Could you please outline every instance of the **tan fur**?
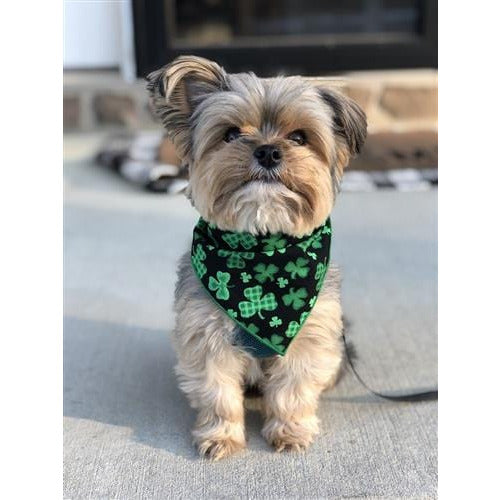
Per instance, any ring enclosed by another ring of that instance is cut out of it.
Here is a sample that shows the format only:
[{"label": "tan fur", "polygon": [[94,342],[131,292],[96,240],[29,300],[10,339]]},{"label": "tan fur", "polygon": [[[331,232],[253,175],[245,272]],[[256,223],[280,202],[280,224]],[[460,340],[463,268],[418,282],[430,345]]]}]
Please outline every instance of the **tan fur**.
[{"label": "tan fur", "polygon": [[[351,156],[359,150],[366,134],[365,114],[352,101],[338,94],[315,88],[299,77],[262,80],[251,74],[230,75],[214,62],[185,55],[149,77],[149,89],[158,113],[189,169],[190,175],[187,192],[194,206],[206,220],[225,230],[246,231],[256,234],[281,232],[302,237],[324,222],[332,209],[343,170]],[[277,451],[306,449],[320,429],[316,411],[321,392],[334,384],[342,359],[342,315],[340,303],[338,270],[331,268],[315,305],[299,334],[283,357],[277,356],[258,360],[232,343],[235,325],[209,298],[192,269],[188,252],[180,262],[175,305],[177,320],[173,338],[178,357],[176,370],[181,388],[198,414],[193,436],[201,454],[216,460],[234,453],[245,446],[244,421],[244,385],[257,385],[263,390],[264,436]],[[283,158],[280,167],[271,173],[259,166],[252,154],[257,146],[271,143],[279,147]],[[287,136],[297,130],[305,131],[307,141],[305,145],[294,144]],[[225,132],[232,127],[239,127],[242,137],[229,143],[223,141]]]}]

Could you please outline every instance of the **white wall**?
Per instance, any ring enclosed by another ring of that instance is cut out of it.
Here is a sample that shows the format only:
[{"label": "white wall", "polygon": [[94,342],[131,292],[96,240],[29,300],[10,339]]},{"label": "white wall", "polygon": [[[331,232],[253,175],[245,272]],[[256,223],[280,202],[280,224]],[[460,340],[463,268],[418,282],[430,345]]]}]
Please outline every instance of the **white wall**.
[{"label": "white wall", "polygon": [[64,48],[63,63],[65,69],[119,67],[123,65],[122,16],[122,7],[129,2],[109,0],[64,0]]}]

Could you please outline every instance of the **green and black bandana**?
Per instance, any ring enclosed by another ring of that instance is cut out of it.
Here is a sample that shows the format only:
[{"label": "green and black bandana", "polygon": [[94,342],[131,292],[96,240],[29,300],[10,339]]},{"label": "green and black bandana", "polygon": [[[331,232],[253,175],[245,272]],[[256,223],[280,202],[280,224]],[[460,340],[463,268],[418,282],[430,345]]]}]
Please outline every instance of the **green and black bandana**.
[{"label": "green and black bandana", "polygon": [[284,355],[291,342],[297,335],[315,304],[328,268],[332,230],[329,219],[309,235],[298,238],[279,233],[262,236],[220,230],[200,218],[194,230],[191,257],[194,270],[209,294],[231,319],[274,354]]}]

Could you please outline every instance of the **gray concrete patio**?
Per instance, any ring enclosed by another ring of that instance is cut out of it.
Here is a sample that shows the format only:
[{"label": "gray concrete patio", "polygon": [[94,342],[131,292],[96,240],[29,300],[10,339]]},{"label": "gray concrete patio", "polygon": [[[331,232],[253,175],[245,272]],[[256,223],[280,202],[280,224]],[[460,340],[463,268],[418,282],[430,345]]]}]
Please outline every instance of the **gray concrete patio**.
[{"label": "gray concrete patio", "polygon": [[[167,336],[175,321],[171,311],[177,257],[188,247],[196,213],[182,196],[153,195],[138,190],[113,174],[87,162],[72,161],[65,164],[64,253],[65,320],[64,335],[64,498],[239,498],[436,497],[437,480],[437,403],[400,404],[381,401],[370,395],[348,374],[334,392],[324,395],[319,412],[323,432],[306,454],[275,454],[260,436],[261,418],[255,411],[247,414],[248,450],[230,459],[213,464],[199,458],[191,444],[190,429],[195,416],[177,387],[173,371],[174,355]],[[351,322],[350,339],[357,345],[359,371],[373,388],[384,391],[430,387],[437,385],[437,192],[410,192],[342,193],[333,214],[334,235],[333,257],[343,270],[343,302],[346,315]]]}]

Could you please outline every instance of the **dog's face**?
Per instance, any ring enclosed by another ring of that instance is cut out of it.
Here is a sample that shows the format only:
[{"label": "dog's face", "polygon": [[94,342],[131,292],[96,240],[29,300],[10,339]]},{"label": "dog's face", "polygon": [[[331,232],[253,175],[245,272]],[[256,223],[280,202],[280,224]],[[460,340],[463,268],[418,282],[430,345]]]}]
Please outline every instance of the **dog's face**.
[{"label": "dog's face", "polygon": [[224,230],[247,231],[254,233],[281,232],[297,236],[307,234],[325,221],[331,211],[343,170],[352,155],[358,152],[366,136],[366,120],[363,111],[351,100],[333,91],[315,87],[299,77],[282,77],[271,79],[259,79],[253,74],[228,74],[214,62],[192,56],[180,57],[164,68],[149,75],[148,86],[156,111],[161,118],[183,161],[189,165],[188,196],[203,218]]}]

